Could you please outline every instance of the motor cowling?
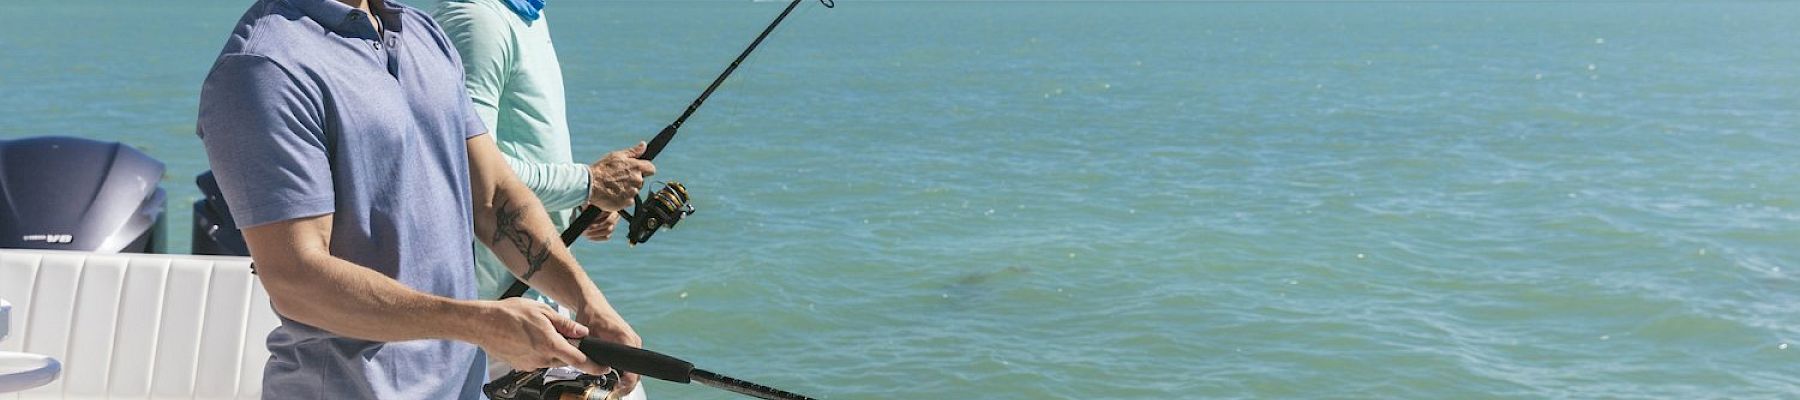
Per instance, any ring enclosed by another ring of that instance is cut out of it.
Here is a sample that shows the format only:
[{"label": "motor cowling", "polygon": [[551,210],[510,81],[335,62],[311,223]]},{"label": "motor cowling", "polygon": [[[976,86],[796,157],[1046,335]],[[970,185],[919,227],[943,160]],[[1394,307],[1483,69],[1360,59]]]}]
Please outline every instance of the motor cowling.
[{"label": "motor cowling", "polygon": [[131,147],[118,143],[68,137],[35,137],[15,140],[0,140],[0,248],[48,249],[113,253],[119,252],[150,253],[161,251],[166,242],[162,232],[166,193],[159,185],[165,168],[162,163]]}]

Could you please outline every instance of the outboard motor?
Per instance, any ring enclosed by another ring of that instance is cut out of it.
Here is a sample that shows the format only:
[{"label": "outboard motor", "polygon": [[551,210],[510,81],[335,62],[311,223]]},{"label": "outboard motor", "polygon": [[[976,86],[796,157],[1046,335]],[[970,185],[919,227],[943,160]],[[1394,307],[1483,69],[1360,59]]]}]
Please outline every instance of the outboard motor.
[{"label": "outboard motor", "polygon": [[68,137],[37,137],[13,140],[0,140],[0,248],[50,249],[112,253],[151,253],[164,251],[163,222],[165,211],[165,192],[159,185],[165,165],[141,152],[123,144]]},{"label": "outboard motor", "polygon": [[212,172],[208,171],[196,176],[196,183],[204,198],[196,201],[193,206],[192,253],[199,255],[222,255],[249,256],[247,245],[241,232],[237,227]]}]

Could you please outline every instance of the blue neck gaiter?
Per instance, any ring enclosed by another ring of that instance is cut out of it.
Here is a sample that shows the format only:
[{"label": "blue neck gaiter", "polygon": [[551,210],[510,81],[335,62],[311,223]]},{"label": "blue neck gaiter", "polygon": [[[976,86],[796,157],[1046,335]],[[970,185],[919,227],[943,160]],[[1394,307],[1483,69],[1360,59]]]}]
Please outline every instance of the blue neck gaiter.
[{"label": "blue neck gaiter", "polygon": [[505,0],[504,2],[525,21],[535,21],[540,18],[540,12],[545,6],[545,0]]}]

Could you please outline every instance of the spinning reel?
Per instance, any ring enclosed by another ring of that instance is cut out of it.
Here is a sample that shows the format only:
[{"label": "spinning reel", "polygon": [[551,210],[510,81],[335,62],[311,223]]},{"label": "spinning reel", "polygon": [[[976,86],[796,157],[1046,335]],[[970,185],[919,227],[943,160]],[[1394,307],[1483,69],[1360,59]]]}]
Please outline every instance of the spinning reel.
[{"label": "spinning reel", "polygon": [[[677,383],[697,383],[765,400],[814,400],[809,397],[695,368],[692,363],[651,351],[586,337],[578,347],[592,360],[604,360],[614,368],[614,373],[599,376],[542,369],[531,371],[514,371],[483,386],[483,392],[493,400],[605,400],[619,380],[617,373],[621,370]],[[661,228],[672,228],[695,210],[685,186],[671,180],[647,198],[638,200],[632,212],[621,210],[617,213],[629,223],[627,238],[631,246],[645,242]],[[676,134],[681,126],[745,59],[803,0],[793,0],[757,37],[688,107],[683,113],[648,142],[639,160],[652,161]],[[590,204],[583,209],[560,235],[564,245],[572,244],[604,211]],[[530,288],[528,284],[516,279],[500,299],[518,297]],[[818,0],[827,8],[835,7],[833,0]]]},{"label": "spinning reel", "polygon": [[559,370],[539,369],[534,371],[514,371],[483,386],[483,392],[491,400],[608,400],[608,396],[619,379],[616,370],[605,375],[579,374],[573,377],[553,375]]},{"label": "spinning reel", "polygon": [[628,213],[621,210],[619,214],[630,222],[627,237],[629,244],[634,245],[648,241],[657,230],[665,227],[672,228],[685,217],[694,213],[695,209],[689,201],[688,192],[680,182],[669,181],[660,189],[647,198],[636,202],[635,211]]}]

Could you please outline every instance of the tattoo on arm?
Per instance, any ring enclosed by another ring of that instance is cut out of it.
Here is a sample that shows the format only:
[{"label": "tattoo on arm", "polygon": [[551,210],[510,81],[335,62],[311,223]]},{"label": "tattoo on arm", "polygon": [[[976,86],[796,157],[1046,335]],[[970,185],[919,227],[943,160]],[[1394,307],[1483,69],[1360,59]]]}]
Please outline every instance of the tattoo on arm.
[{"label": "tattoo on arm", "polygon": [[524,258],[527,264],[527,270],[519,276],[521,281],[527,281],[541,269],[550,257],[549,247],[532,238],[523,228],[524,209],[509,203],[507,199],[503,198],[497,200],[493,213],[496,219],[494,232],[493,243],[500,243],[504,240],[513,244]]}]

